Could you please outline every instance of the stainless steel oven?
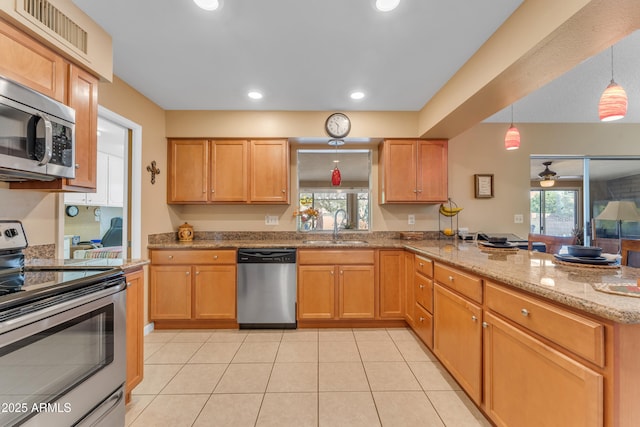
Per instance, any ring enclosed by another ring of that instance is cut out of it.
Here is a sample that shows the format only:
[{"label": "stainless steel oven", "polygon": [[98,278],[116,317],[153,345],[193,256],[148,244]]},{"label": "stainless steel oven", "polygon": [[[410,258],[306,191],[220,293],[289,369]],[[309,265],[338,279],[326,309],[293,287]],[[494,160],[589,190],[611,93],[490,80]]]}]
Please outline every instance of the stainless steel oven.
[{"label": "stainless steel oven", "polygon": [[60,177],[75,178],[75,135],[75,112],[72,108],[12,81],[0,76],[0,180],[7,181],[40,180],[52,180]]},{"label": "stainless steel oven", "polygon": [[[59,271],[43,269],[21,271],[22,281],[0,280],[5,285],[0,287],[0,426],[22,425],[27,426],[121,426],[125,423],[124,386],[126,374],[126,284],[122,272],[116,269]],[[0,220],[0,234],[5,238],[8,229],[19,229]],[[15,267],[8,267],[0,272],[0,277],[15,274]],[[4,252],[5,262],[8,254]]]}]

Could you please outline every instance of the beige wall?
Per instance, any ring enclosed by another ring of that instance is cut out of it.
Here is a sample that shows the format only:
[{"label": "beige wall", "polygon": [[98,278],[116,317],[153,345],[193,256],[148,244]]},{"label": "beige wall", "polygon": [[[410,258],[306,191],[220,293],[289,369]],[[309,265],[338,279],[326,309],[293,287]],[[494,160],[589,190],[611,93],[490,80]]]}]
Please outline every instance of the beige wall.
[{"label": "beige wall", "polygon": [[[460,226],[475,231],[502,232],[513,232],[524,237],[528,232],[529,192],[529,156],[533,154],[602,155],[640,155],[640,146],[637,142],[637,136],[640,131],[640,125],[604,123],[606,124],[516,124],[520,131],[522,140],[520,149],[515,151],[507,151],[503,149],[504,138],[508,125],[502,124],[480,124],[449,141],[449,193],[451,198],[464,209],[459,216]],[[473,175],[478,174],[494,174],[494,199],[475,199]],[[513,215],[524,214],[525,224],[513,224]]]},{"label": "beige wall", "polygon": [[29,245],[53,244],[56,240],[56,225],[57,195],[55,194],[25,190],[9,190],[9,183],[0,183],[0,220],[21,220],[27,236]]}]

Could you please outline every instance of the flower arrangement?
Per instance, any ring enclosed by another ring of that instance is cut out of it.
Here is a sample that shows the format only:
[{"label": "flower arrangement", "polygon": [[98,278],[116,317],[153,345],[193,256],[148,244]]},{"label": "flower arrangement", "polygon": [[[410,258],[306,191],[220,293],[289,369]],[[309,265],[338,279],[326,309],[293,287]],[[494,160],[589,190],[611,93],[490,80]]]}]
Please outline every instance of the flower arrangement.
[{"label": "flower arrangement", "polygon": [[312,219],[316,219],[319,215],[319,211],[313,207],[309,207],[302,210],[294,212],[294,216],[299,216],[301,217],[301,221],[304,222],[308,221]]}]

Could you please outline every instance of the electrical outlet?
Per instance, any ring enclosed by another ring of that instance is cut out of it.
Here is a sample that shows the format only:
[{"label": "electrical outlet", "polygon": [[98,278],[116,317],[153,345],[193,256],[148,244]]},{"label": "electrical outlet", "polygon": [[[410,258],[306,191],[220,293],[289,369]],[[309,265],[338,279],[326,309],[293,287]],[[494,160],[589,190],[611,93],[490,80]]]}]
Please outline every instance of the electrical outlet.
[{"label": "electrical outlet", "polygon": [[266,215],[265,218],[265,225],[277,225],[279,224],[279,220],[278,216],[272,215]]},{"label": "electrical outlet", "polygon": [[515,214],[514,217],[514,223],[518,224],[522,224],[524,221],[523,214]]},{"label": "electrical outlet", "polygon": [[409,215],[408,216],[408,225],[415,225],[415,215],[411,214]]}]

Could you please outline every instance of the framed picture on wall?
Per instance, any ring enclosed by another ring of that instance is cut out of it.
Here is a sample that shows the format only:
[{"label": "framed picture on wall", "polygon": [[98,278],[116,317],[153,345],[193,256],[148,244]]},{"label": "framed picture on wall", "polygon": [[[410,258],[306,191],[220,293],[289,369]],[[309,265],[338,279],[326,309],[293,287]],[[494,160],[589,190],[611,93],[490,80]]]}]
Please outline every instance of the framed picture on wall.
[{"label": "framed picture on wall", "polygon": [[494,193],[493,174],[474,174],[475,188],[475,198],[494,198]]}]

